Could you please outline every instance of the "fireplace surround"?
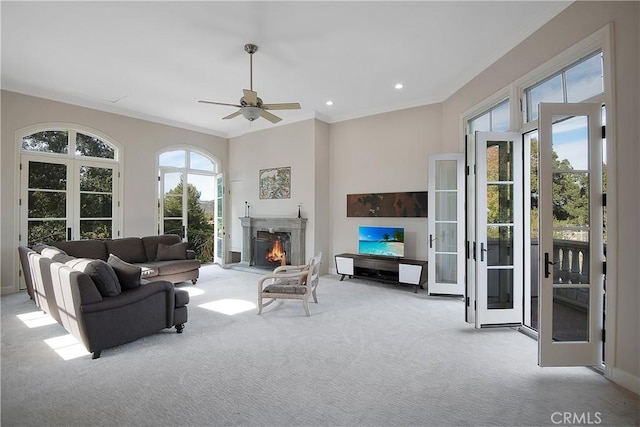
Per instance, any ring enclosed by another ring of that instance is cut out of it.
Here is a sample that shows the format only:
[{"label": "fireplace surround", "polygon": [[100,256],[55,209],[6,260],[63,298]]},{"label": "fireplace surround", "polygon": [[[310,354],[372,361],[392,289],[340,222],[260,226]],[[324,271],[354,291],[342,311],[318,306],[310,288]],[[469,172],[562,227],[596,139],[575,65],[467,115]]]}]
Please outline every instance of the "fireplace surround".
[{"label": "fireplace surround", "polygon": [[273,233],[290,233],[290,254],[286,254],[291,265],[300,265],[305,264],[305,235],[307,218],[298,218],[240,217],[243,230],[243,242],[241,259],[241,263],[250,265],[254,249],[253,244],[258,235],[258,231]]}]

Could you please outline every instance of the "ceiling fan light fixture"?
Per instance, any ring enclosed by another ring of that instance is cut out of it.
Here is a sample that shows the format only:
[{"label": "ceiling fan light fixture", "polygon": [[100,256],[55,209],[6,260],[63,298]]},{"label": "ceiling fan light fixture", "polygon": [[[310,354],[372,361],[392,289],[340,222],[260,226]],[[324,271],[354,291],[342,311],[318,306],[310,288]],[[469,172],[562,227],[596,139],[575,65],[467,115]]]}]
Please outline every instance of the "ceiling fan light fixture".
[{"label": "ceiling fan light fixture", "polygon": [[246,106],[248,107],[244,107],[241,109],[241,113],[248,121],[253,121],[261,117],[262,113],[262,109],[257,107],[251,106]]}]

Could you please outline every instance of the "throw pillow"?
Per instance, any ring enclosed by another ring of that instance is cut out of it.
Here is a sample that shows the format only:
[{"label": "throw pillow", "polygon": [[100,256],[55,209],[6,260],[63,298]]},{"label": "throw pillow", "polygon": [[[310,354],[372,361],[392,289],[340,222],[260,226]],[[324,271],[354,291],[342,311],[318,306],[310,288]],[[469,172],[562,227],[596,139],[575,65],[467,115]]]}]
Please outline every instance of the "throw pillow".
[{"label": "throw pillow", "polygon": [[141,285],[140,281],[142,269],[141,267],[133,265],[124,261],[112,254],[110,254],[107,262],[114,270],[119,280],[122,290],[129,290],[137,288]]},{"label": "throw pillow", "polygon": [[187,242],[181,242],[171,245],[166,245],[158,242],[157,256],[157,260],[178,260],[187,259]]},{"label": "throw pillow", "polygon": [[70,256],[64,251],[58,248],[54,247],[46,247],[42,249],[41,254],[43,256],[57,262],[65,263],[68,261],[75,259],[75,257]]},{"label": "throw pillow", "polygon": [[119,295],[121,292],[121,287],[116,274],[112,267],[103,260],[86,259],[75,259],[65,264],[76,270],[81,271],[89,275],[93,281],[102,296],[106,297]]}]

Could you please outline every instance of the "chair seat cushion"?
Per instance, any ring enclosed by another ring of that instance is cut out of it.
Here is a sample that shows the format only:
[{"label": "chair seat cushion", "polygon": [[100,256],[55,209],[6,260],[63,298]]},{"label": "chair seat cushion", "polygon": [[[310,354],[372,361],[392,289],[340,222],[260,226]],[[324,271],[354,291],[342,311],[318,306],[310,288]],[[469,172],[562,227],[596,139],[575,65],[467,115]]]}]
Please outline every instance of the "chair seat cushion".
[{"label": "chair seat cushion", "polygon": [[305,286],[294,285],[286,284],[277,283],[266,286],[262,292],[271,293],[294,294],[301,295],[307,293],[307,287]]}]

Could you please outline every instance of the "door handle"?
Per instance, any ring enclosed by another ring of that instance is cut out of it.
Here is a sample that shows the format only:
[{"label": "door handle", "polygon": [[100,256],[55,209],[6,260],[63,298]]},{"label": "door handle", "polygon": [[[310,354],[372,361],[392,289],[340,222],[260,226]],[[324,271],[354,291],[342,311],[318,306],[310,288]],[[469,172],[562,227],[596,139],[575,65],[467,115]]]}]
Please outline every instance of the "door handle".
[{"label": "door handle", "polygon": [[433,238],[433,236],[431,233],[429,237],[430,241],[429,244],[430,246],[428,247],[433,248],[433,241],[437,240],[437,238]]},{"label": "door handle", "polygon": [[72,231],[71,227],[68,227],[67,230],[67,241],[71,241],[72,239]]},{"label": "door handle", "polygon": [[549,253],[547,252],[546,251],[544,255],[545,273],[545,278],[548,278],[551,274],[550,269],[549,271],[549,266],[557,264],[557,262],[555,262],[549,261]]},{"label": "door handle", "polygon": [[481,262],[485,261],[484,260],[484,252],[485,252],[488,250],[484,248],[484,242],[481,242],[480,247],[480,252]]}]

